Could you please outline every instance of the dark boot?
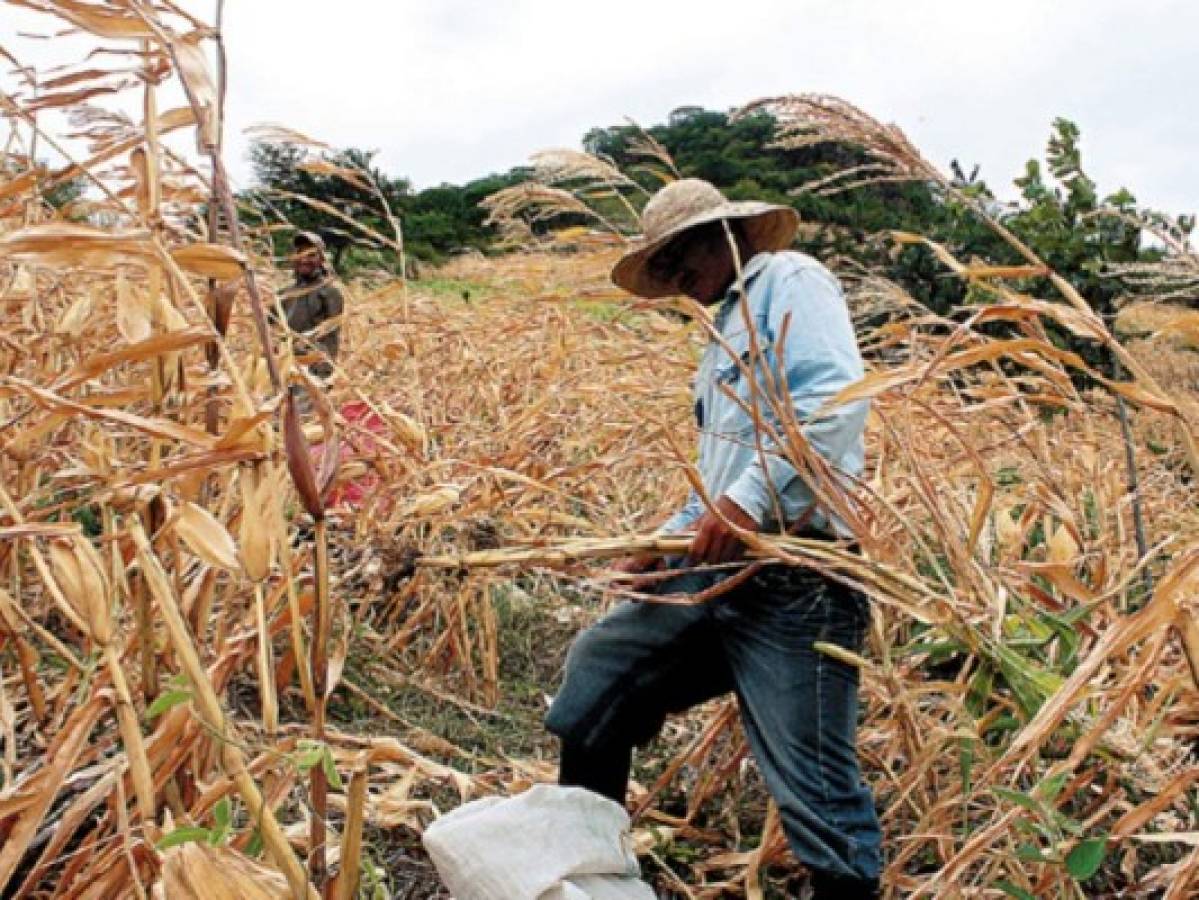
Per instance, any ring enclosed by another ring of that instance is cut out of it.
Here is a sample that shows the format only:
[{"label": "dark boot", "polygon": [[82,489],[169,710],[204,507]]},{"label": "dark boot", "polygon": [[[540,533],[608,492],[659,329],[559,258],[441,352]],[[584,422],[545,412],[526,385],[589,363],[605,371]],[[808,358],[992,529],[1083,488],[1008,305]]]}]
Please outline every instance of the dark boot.
[{"label": "dark boot", "polygon": [[625,802],[631,771],[632,748],[628,747],[605,748],[601,750],[586,749],[579,743],[563,741],[560,758],[559,784],[563,786],[578,786],[592,791],[613,800],[623,806]]},{"label": "dark boot", "polygon": [[811,876],[812,900],[877,900],[880,896],[880,879],[863,879],[839,875],[823,871],[813,870]]}]

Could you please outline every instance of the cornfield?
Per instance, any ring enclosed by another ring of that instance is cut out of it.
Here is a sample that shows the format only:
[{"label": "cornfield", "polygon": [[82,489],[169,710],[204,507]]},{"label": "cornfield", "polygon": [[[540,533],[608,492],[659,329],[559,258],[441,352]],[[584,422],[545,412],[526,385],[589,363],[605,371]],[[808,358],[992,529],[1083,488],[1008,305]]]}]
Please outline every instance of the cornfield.
[{"label": "cornfield", "polygon": [[[44,77],[1,48],[18,82],[0,101],[8,130],[0,179],[0,887],[5,896],[100,897],[418,896],[372,861],[381,831],[416,835],[444,804],[553,779],[552,745],[526,734],[540,727],[532,714],[512,748],[483,753],[393,708],[391,690],[412,690],[475,721],[504,721],[515,650],[505,631],[513,604],[558,626],[528,654],[556,662],[569,636],[619,594],[603,562],[635,550],[680,551],[686,540],[652,535],[648,524],[695,484],[687,379],[708,332],[703,311],[683,302],[630,304],[603,277],[635,223],[644,192],[606,162],[575,153],[540,154],[531,181],[488,201],[493,216],[515,240],[529,240],[529,223],[569,212],[603,229],[561,232],[553,245],[495,260],[460,258],[426,282],[362,281],[349,286],[343,355],[327,388],[306,374],[309,349],[272,324],[283,288],[266,227],[246,231],[222,161],[224,73],[219,28],[166,1],[9,0],[92,37],[117,68],[84,61]],[[1192,896],[1199,891],[1199,625],[1199,519],[1192,499],[1199,415],[1194,312],[1157,319],[1164,305],[1141,306],[1136,339],[1118,340],[1071,285],[1005,231],[1025,265],[962,261],[917,234],[893,235],[898,244],[925,243],[976,298],[969,307],[938,317],[891,282],[862,271],[844,276],[870,374],[829,403],[871,399],[868,472],[849,492],[821,491],[860,537],[862,555],[784,535],[750,537],[751,556],[817,568],[867,591],[876,608],[863,675],[862,757],[883,817],[890,896]],[[789,849],[751,768],[731,699],[682,717],[638,768],[636,843],[660,893],[682,897],[773,896],[788,889]],[[749,105],[774,114],[783,144],[838,140],[865,149],[873,163],[814,189],[843,190],[865,179],[917,179],[955,190],[898,131],[835,99],[795,95]],[[776,413],[775,444],[817,486],[828,481],[793,415],[769,391],[755,402]],[[1107,348],[1129,379],[1096,373],[1049,337],[1048,323]],[[56,185],[84,178],[87,193],[65,208],[46,201]],[[1199,259],[1176,245],[1162,269],[1194,279]],[[647,141],[642,151],[666,179],[675,176],[664,150]],[[141,110],[136,117],[93,105],[116,95]],[[70,115],[70,140],[43,125],[48,113]],[[55,169],[38,161],[45,146],[73,159]],[[187,104],[161,111],[160,96],[181,88]],[[169,135],[194,135],[195,152],[178,150]],[[536,684],[529,712],[556,685]]]}]

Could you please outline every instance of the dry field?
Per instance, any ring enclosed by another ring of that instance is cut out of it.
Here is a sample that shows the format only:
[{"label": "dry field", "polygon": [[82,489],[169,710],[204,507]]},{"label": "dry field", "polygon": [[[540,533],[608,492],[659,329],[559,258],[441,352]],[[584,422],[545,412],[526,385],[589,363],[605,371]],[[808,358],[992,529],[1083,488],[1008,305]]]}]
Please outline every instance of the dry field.
[{"label": "dry field", "polygon": [[[215,38],[204,24],[144,3],[46,2],[32,4],[132,53],[144,120],[78,112],[113,79],[83,66],[2,101],[9,132],[0,179],[0,895],[50,897],[279,897],[438,896],[417,836],[433,815],[466,799],[553,778],[553,745],[539,725],[570,636],[616,597],[603,562],[634,548],[678,549],[648,533],[694,478],[687,379],[707,333],[694,308],[626,304],[604,282],[614,243],[577,232],[544,252],[459,260],[420,281],[350,284],[344,355],[326,392],[307,378],[288,339],[266,321],[284,283],[261,235],[239,233],[220,158],[220,75],[200,50]],[[964,265],[936,247],[948,273],[974,281],[985,301],[941,319],[887,282],[859,275],[846,280],[871,372],[841,399],[872,398],[867,474],[849,495],[821,489],[861,537],[865,558],[788,537],[761,536],[753,554],[823,569],[868,591],[877,613],[861,668],[866,705],[860,746],[887,832],[886,884],[892,896],[1193,896],[1199,889],[1199,713],[1198,516],[1193,500],[1198,414],[1193,312],[1141,314],[1121,345],[1061,279],[1041,299],[1021,292],[1045,268]],[[676,721],[637,763],[636,832],[646,871],[664,897],[791,896],[800,882],[729,705],[723,700]],[[841,103],[800,97],[771,101],[786,138],[817,132],[866,147],[895,177],[940,179],[901,135]],[[1078,387],[1083,361],[1055,347],[1044,329],[1048,320],[1111,348],[1131,378]],[[89,157],[59,170],[39,166],[31,146],[52,141],[35,114],[75,107]],[[760,397],[784,453],[818,485],[828,481],[778,397]],[[92,189],[73,210],[44,202],[53,183],[82,174]],[[189,163],[158,142],[165,131],[195,132],[201,153]],[[189,104],[161,112],[155,91],[181,78]]]}]

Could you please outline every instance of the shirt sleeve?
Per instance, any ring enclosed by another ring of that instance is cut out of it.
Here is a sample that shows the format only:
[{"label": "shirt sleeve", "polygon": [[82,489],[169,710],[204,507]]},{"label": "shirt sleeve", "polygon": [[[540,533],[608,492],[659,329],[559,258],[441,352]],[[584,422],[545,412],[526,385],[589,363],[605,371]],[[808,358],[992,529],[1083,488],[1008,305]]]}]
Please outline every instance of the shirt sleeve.
[{"label": "shirt sleeve", "polygon": [[344,297],[340,288],[335,284],[329,284],[324,291],[324,319],[340,316],[343,312],[344,308]]},{"label": "shirt sleeve", "polygon": [[657,531],[661,534],[676,534],[686,531],[700,518],[704,511],[704,506],[696,491],[692,488],[684,505],[667,520]]},{"label": "shirt sleeve", "polygon": [[[790,400],[805,436],[815,451],[837,468],[846,458],[859,455],[869,403],[863,401],[845,404],[817,419],[813,416],[826,400],[862,377],[863,367],[845,300],[836,279],[822,270],[799,269],[773,283],[768,325],[774,337],[773,356],[780,359]],[[796,522],[814,505],[814,494],[783,455],[764,440],[764,453],[756,455],[724,494],[760,524],[775,518],[776,502],[786,522]],[[776,430],[780,427],[772,413],[768,417]]]},{"label": "shirt sleeve", "polygon": [[[344,308],[344,296],[339,287],[334,284],[330,284],[323,291],[322,313],[322,322],[342,315]],[[337,323],[324,335],[318,341],[324,351],[332,358],[337,358],[340,347],[341,324]]]}]

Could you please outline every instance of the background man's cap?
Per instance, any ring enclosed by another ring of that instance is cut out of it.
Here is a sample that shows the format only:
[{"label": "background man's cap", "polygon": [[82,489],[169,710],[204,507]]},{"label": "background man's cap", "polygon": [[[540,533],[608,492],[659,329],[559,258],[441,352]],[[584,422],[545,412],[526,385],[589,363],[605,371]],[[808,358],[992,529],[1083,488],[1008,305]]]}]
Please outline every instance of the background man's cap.
[{"label": "background man's cap", "polygon": [[645,298],[658,298],[678,293],[672,283],[655,277],[648,271],[652,256],[678,236],[695,227],[724,219],[739,219],[752,253],[780,250],[789,247],[798,231],[799,215],[792,207],[760,202],[729,202],[714,185],[701,179],[687,178],[670,183],[657,192],[642,211],[641,222],[643,235],[641,241],[618,261],[611,272],[611,280],[621,288]]},{"label": "background man's cap", "polygon": [[293,248],[298,249],[312,247],[324,252],[327,249],[323,238],[317,233],[310,231],[298,231],[293,238]]}]

